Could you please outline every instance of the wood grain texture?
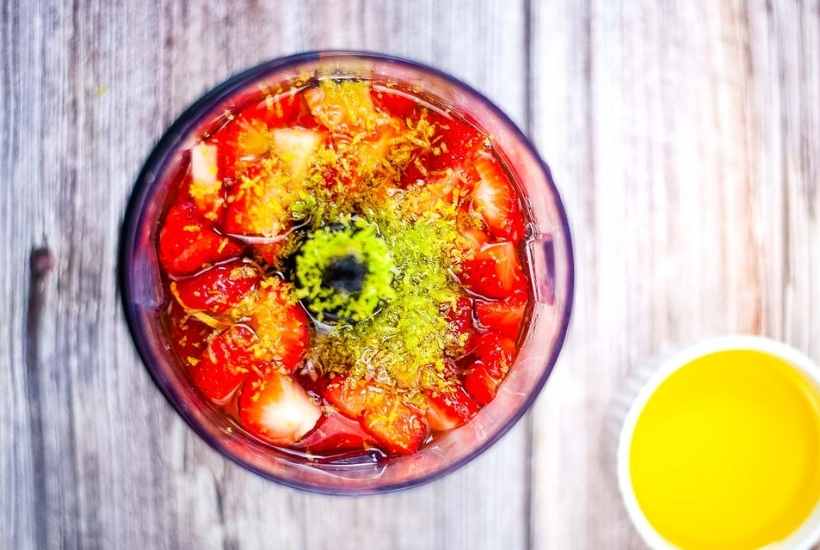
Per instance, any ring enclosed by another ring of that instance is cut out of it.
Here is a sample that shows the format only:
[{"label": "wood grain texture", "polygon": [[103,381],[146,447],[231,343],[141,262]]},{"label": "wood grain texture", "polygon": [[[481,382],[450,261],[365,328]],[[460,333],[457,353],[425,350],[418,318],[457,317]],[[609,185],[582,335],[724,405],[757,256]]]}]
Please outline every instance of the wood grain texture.
[{"label": "wood grain texture", "polygon": [[[583,1],[334,2],[4,1],[0,9],[0,227],[7,243],[0,255],[0,548],[314,549],[393,548],[641,548],[623,513],[610,478],[604,430],[610,402],[627,372],[659,351],[725,332],[758,332],[785,339],[820,360],[820,37],[820,2],[691,3]],[[141,163],[162,131],[191,101],[230,74],[262,60],[297,51],[332,47],[373,49],[412,57],[454,73],[488,94],[531,134],[551,165],[570,212],[575,236],[578,286],[572,331],[557,369],[533,412],[482,458],[441,481],[396,495],[352,499],[309,496],[268,483],[224,460],[193,435],[156,390],[135,353],[119,308],[115,273],[118,230],[126,201]]]},{"label": "wood grain texture", "polygon": [[533,26],[533,134],[544,156],[550,161],[574,223],[578,283],[573,328],[554,375],[534,409],[532,540],[540,548],[643,548],[622,510],[612,477],[614,449],[607,438],[613,398],[621,389],[627,373],[659,354],[710,336],[739,332],[765,334],[785,340],[820,360],[820,329],[818,196],[820,39],[818,2],[616,3],[592,0],[585,2],[534,3]]}]

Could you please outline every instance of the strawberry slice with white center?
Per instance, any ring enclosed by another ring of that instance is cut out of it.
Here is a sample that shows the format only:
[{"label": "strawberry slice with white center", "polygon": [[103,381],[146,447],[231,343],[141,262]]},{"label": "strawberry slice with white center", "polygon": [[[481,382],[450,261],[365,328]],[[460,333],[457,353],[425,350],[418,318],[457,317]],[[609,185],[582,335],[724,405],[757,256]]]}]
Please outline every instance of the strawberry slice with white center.
[{"label": "strawberry slice with white center", "polygon": [[221,196],[222,184],[217,175],[218,171],[218,151],[216,145],[204,143],[200,143],[191,148],[191,183],[189,187],[189,193],[197,207],[206,218],[214,220],[218,217],[217,211],[223,204]]},{"label": "strawberry slice with white center", "polygon": [[524,273],[515,247],[509,242],[484,245],[473,258],[465,260],[462,265],[462,281],[472,290],[487,297],[499,299],[526,292],[527,279]]},{"label": "strawberry slice with white center", "polygon": [[478,406],[460,385],[453,390],[446,392],[426,392],[428,404],[427,419],[432,431],[444,431],[456,428],[467,422],[478,410]]},{"label": "strawberry slice with white center", "polygon": [[316,131],[300,128],[279,128],[271,131],[273,150],[280,159],[287,165],[290,175],[296,180],[302,180],[306,175],[315,152],[323,141],[323,135]]},{"label": "strawberry slice with white center", "polygon": [[475,184],[472,194],[473,207],[483,218],[491,234],[498,238],[517,242],[523,236],[523,220],[515,191],[496,162],[484,156],[480,156],[474,161],[474,166],[479,175],[479,181]]},{"label": "strawberry slice with white center", "polygon": [[295,443],[312,430],[322,416],[321,409],[298,383],[288,376],[273,372],[263,377],[254,377],[246,381],[239,400],[239,417],[243,427],[250,432],[272,443],[286,445]]},{"label": "strawberry slice with white center", "polygon": [[475,307],[476,315],[480,323],[486,328],[514,339],[518,336],[523,319],[526,307],[526,299],[522,296],[515,296],[504,301],[495,301],[489,302],[481,301],[477,302]]}]

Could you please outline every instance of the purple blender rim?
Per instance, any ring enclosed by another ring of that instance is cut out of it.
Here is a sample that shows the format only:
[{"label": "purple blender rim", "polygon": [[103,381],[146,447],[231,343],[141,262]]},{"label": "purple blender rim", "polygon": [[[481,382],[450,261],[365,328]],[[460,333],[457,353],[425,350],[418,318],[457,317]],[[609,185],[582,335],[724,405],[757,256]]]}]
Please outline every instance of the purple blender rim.
[{"label": "purple blender rim", "polygon": [[[268,480],[299,490],[328,495],[352,496],[390,493],[431,482],[453,472],[475,459],[492,446],[512,428],[531,407],[551,374],[566,339],[574,300],[574,254],[570,227],[564,206],[550,169],[528,137],[508,115],[483,94],[459,79],[441,70],[413,60],[377,52],[346,50],[320,50],[299,53],[266,61],[231,76],[205,93],[180,114],[157,142],[141,168],[128,202],[122,224],[118,264],[118,278],[126,322],[139,355],[154,382],[171,405],[195,433],[212,448],[238,465]],[[145,223],[144,207],[158,175],[162,174],[180,144],[211,112],[213,107],[271,71],[315,60],[334,57],[366,59],[406,66],[439,77],[472,95],[496,114],[501,122],[509,127],[535,160],[543,173],[554,196],[566,245],[568,263],[566,274],[567,295],[556,340],[550,352],[545,369],[523,402],[498,430],[473,451],[453,463],[425,475],[406,481],[367,489],[351,488],[332,488],[318,483],[298,482],[264,471],[234,455],[217,440],[182,405],[181,396],[168,381],[155,370],[154,365],[162,361],[149,346],[135,305],[130,301],[133,275],[130,270],[138,229]]]}]

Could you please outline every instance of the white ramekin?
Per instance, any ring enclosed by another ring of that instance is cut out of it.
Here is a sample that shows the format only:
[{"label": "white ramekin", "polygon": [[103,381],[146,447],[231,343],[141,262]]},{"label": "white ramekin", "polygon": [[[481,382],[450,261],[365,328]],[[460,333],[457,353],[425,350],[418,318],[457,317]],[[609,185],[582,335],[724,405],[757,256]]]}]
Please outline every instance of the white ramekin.
[{"label": "white ramekin", "polygon": [[[764,352],[784,360],[803,373],[820,388],[820,368],[806,355],[787,345],[767,338],[755,336],[726,336],[697,344],[662,359],[653,365],[651,374],[644,375],[645,381],[639,388],[627,409],[619,432],[617,444],[617,481],[625,507],[634,526],[647,544],[655,550],[673,550],[678,548],[666,540],[655,530],[639,507],[633,488],[629,468],[629,453],[637,420],[649,399],[661,384],[680,368],[696,359],[715,352],[731,350],[750,350]],[[812,513],[799,529],[785,539],[766,546],[765,550],[806,550],[820,540],[820,501]]]}]

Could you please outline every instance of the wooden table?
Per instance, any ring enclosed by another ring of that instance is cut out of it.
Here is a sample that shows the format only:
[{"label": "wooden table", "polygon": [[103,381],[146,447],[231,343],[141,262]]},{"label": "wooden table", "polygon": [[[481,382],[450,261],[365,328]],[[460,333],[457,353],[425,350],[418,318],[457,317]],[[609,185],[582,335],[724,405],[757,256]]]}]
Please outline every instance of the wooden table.
[{"label": "wooden table", "polygon": [[[820,1],[657,3],[601,0],[544,2],[243,2],[37,1],[3,2],[0,29],[0,221],[4,243],[0,255],[0,548],[10,548],[431,549],[614,549],[642,547],[624,515],[607,469],[612,462],[605,435],[610,399],[628,371],[664,349],[729,332],[762,333],[787,341],[820,360]],[[431,63],[468,81],[497,101],[533,138],[552,168],[573,222],[576,249],[577,293],[571,333],[554,374],[533,410],[502,441],[475,462],[443,480],[395,495],[352,499],[307,495],[264,481],[219,457],[189,430],[156,389],[135,352],[120,309],[115,270],[119,223],[136,174],[155,140],[188,103],[234,71],[289,52],[330,47],[386,51]]]}]

